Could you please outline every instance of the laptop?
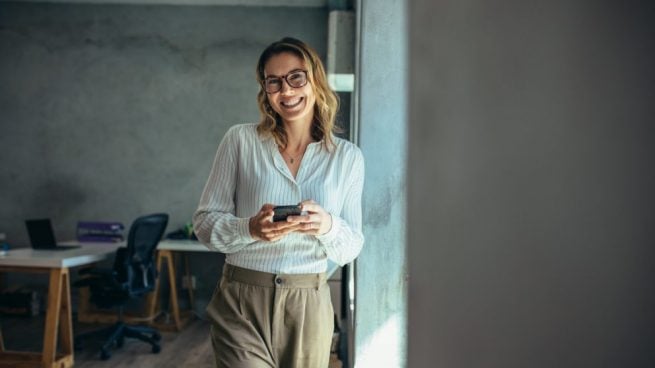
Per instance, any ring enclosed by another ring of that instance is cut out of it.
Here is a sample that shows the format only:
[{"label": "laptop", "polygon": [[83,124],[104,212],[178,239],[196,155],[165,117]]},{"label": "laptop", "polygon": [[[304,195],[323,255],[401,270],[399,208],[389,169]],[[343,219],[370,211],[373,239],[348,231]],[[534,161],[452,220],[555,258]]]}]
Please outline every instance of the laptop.
[{"label": "laptop", "polygon": [[57,245],[50,219],[36,219],[34,220],[26,220],[26,225],[32,248],[36,250],[67,250],[81,247],[79,246],[67,246]]}]

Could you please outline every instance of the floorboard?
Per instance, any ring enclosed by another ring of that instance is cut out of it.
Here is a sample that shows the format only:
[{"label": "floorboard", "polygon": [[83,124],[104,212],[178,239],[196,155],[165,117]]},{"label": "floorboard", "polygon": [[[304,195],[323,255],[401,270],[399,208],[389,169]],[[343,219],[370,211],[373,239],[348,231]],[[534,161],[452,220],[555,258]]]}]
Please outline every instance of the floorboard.
[{"label": "floorboard", "polygon": [[[131,367],[148,368],[187,367],[207,368],[214,367],[214,360],[209,335],[209,323],[196,319],[179,333],[167,332],[162,333],[162,349],[160,353],[152,354],[150,345],[134,339],[126,339],[123,347],[112,351],[111,359],[104,361],[100,360],[99,352],[104,336],[95,336],[85,340],[83,350],[75,350],[75,368],[106,368]],[[29,351],[38,351],[42,349],[42,341],[44,321],[43,316],[31,317],[17,317],[1,316],[0,322],[6,350]],[[77,333],[104,327],[105,325],[75,323],[74,328]]]},{"label": "floorboard", "polygon": [[[123,348],[113,350],[111,358],[105,361],[100,360],[99,353],[104,338],[100,336],[90,338],[84,341],[84,349],[75,351],[75,368],[121,368],[128,367],[151,368],[178,368],[182,367],[205,368],[214,367],[214,358],[209,335],[209,324],[205,321],[196,319],[190,323],[180,333],[168,332],[162,332],[162,349],[160,353],[156,354],[151,353],[150,345],[134,339],[126,339]],[[4,340],[6,350],[29,351],[40,351],[42,347],[44,316],[28,317],[16,317],[2,315],[0,319],[0,326]],[[74,323],[75,334],[104,327],[107,325]],[[329,368],[341,368],[340,362],[333,356]]]}]

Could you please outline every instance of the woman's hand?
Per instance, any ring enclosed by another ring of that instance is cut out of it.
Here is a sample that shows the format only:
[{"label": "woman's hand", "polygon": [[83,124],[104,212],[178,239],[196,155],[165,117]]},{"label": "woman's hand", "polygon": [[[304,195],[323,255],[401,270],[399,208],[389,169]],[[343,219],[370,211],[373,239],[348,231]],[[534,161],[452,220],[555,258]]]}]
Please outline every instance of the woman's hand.
[{"label": "woman's hand", "polygon": [[286,222],[282,221],[276,222],[272,222],[274,205],[270,204],[265,204],[258,213],[249,219],[249,228],[250,234],[254,239],[271,242],[279,240],[283,238],[290,233],[297,230],[301,225],[296,222]]},{"label": "woman's hand", "polygon": [[322,235],[328,232],[332,226],[332,219],[331,214],[326,211],[318,204],[312,200],[307,200],[300,203],[301,210],[308,213],[306,215],[294,216],[290,216],[286,219],[288,223],[298,224],[295,231],[312,235]]}]

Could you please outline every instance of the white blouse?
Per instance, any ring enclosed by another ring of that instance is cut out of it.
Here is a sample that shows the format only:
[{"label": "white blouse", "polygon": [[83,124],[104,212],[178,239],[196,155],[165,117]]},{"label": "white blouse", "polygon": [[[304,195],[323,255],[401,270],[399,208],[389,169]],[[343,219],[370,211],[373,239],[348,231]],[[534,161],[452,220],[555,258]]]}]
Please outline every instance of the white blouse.
[{"label": "white blouse", "polygon": [[[320,273],[326,271],[328,258],[340,265],[350,262],[359,254],[363,245],[361,200],[364,180],[364,159],[359,148],[349,141],[334,137],[335,146],[328,152],[321,141],[309,144],[302,159],[296,178],[294,178],[279,151],[273,137],[260,137],[256,130],[256,124],[244,124],[231,127],[219,145],[211,172],[193,219],[194,230],[199,240],[211,249],[226,253],[226,263],[244,268],[278,274]],[[274,242],[259,241],[252,238],[249,232],[249,218],[257,214],[264,204],[283,205],[294,205],[306,199],[313,199],[332,215],[332,228],[325,234],[317,236],[293,232],[282,239]]]}]

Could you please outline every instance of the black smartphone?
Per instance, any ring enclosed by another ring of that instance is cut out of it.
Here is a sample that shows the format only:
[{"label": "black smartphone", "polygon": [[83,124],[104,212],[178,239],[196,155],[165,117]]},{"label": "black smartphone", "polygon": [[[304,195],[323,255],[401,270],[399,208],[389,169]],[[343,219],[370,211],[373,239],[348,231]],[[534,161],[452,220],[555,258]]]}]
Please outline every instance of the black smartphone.
[{"label": "black smartphone", "polygon": [[274,214],[273,218],[273,222],[286,221],[288,216],[296,216],[301,215],[301,211],[300,206],[296,205],[285,205],[283,206],[277,206],[273,208]]}]

